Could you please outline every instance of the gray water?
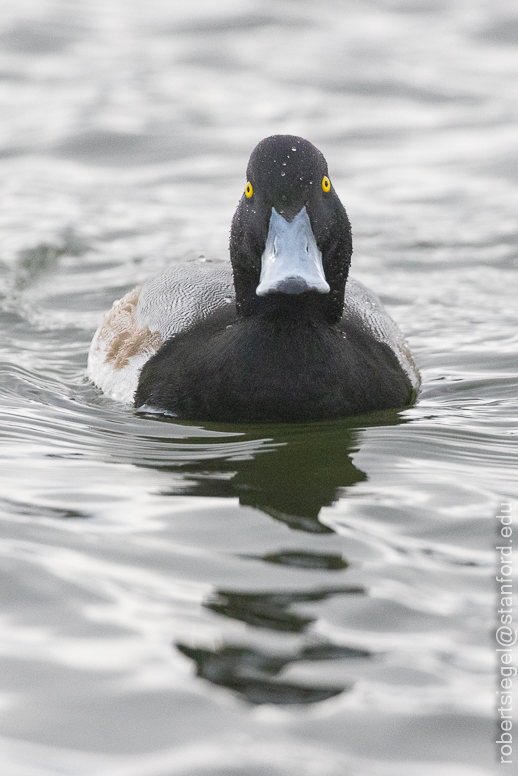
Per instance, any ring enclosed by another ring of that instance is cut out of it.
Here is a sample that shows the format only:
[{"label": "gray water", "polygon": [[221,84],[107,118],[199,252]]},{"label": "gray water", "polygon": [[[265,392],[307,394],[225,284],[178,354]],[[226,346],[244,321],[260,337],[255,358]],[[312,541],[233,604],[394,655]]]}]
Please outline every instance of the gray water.
[{"label": "gray water", "polygon": [[[518,505],[517,465],[518,9],[515,0],[191,0],[76,0],[2,0],[0,18],[0,178],[1,624],[2,684],[0,708],[1,776],[484,776],[495,772],[494,593],[496,526],[500,504]],[[424,379],[415,408],[308,426],[202,426],[141,415],[106,398],[84,378],[88,345],[104,311],[131,287],[177,262],[227,257],[229,222],[244,187],[247,157],[257,141],[272,133],[295,133],[319,146],[354,227],[353,275],[377,292],[407,336]]]}]

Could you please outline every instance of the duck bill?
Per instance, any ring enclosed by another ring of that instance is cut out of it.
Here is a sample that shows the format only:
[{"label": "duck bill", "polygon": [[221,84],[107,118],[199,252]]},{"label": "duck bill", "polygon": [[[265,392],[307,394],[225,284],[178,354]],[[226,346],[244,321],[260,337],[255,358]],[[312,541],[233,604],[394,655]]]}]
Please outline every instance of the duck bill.
[{"label": "duck bill", "polygon": [[263,296],[274,293],[297,294],[312,291],[323,294],[330,293],[330,287],[325,278],[322,262],[322,256],[315,239],[305,205],[289,223],[273,207],[264,251],[261,258],[261,272],[259,285],[256,289],[256,295]]}]

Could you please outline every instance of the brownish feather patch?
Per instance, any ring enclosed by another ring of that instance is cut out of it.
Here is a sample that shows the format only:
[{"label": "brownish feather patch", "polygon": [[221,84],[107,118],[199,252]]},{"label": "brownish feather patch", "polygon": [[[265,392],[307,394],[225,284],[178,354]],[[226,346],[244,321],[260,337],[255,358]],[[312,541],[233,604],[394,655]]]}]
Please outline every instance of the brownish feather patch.
[{"label": "brownish feather patch", "polygon": [[99,344],[104,344],[106,350],[105,363],[112,363],[114,369],[121,369],[129,363],[130,357],[145,352],[155,353],[163,343],[159,333],[150,331],[149,327],[137,328],[135,319],[135,315],[141,288],[137,287],[114,303],[111,309],[105,316],[99,336]]}]

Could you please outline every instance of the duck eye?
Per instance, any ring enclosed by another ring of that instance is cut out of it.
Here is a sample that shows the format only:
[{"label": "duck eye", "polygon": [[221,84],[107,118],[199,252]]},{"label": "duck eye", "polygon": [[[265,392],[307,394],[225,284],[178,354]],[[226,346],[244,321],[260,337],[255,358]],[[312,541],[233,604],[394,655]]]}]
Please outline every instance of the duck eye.
[{"label": "duck eye", "polygon": [[245,193],[247,198],[251,198],[253,194],[253,188],[251,183],[249,182],[247,182],[245,189]]},{"label": "duck eye", "polygon": [[324,176],[322,180],[322,190],[326,193],[330,191],[331,185],[330,181],[328,177],[324,175]]}]

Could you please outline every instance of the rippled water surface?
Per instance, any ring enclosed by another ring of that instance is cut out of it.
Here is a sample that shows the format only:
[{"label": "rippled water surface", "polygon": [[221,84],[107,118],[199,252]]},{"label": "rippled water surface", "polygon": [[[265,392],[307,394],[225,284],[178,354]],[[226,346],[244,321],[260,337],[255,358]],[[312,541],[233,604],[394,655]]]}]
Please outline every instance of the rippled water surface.
[{"label": "rippled water surface", "polygon": [[[502,503],[518,504],[517,465],[518,9],[514,0],[279,0],[145,1],[3,0],[0,17],[1,168],[0,307],[2,688],[0,710],[2,776],[459,776],[485,776],[494,772],[493,596],[495,517]],[[277,131],[307,136],[327,155],[333,181],[351,217],[355,243],[353,274],[378,292],[409,340],[423,376],[423,390],[413,409],[306,426],[205,426],[140,415],[102,396],[84,377],[89,342],[104,310],[131,287],[176,262],[226,258],[230,219],[242,191],[248,153],[261,138]]]}]

